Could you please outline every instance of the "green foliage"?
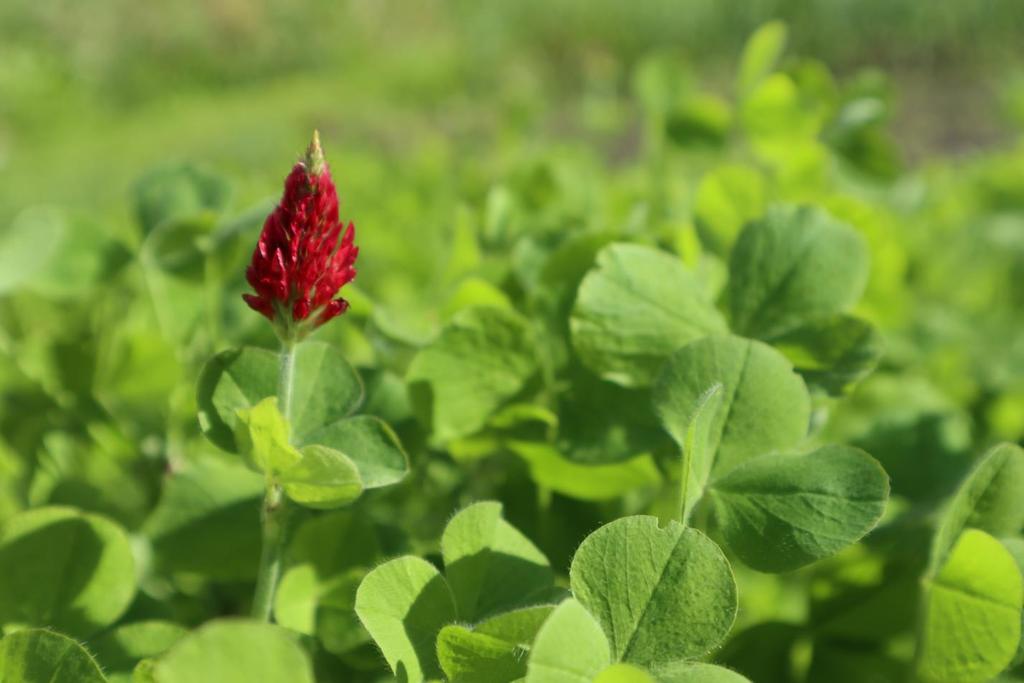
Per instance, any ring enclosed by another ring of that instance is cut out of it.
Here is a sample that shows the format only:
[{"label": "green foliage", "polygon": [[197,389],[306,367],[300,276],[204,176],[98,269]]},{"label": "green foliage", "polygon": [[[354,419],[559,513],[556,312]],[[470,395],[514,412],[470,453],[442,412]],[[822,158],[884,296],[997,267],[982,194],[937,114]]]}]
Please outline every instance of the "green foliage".
[{"label": "green foliage", "polygon": [[596,617],[608,636],[613,660],[642,665],[661,665],[705,655],[721,644],[735,620],[737,605],[736,586],[730,566],[719,548],[700,532],[673,522],[661,529],[654,517],[636,516],[617,520],[594,532],[581,544],[574,557],[570,571],[570,585],[574,595]]},{"label": "green foliage", "polygon": [[44,629],[25,629],[5,636],[0,642],[0,679],[6,683],[106,683],[106,679],[96,661],[88,651],[69,637]]},{"label": "green foliage", "polygon": [[[1024,188],[1020,78],[1003,78],[1021,24],[1007,3],[826,3],[635,2],[393,3],[228,2],[41,4],[10,0],[0,10],[0,206],[0,681],[111,683],[477,681],[481,683],[1004,682],[1023,678],[1024,440]],[[282,360],[273,326],[240,299],[258,233],[312,124],[320,129],[341,199],[340,218],[357,226],[358,279],[341,292],[351,307],[293,349],[294,374]],[[935,69],[862,70],[882,53],[892,65],[931,64]],[[969,55],[996,56],[981,72]]]},{"label": "green foliage", "polygon": [[100,516],[62,507],[46,507],[23,512],[8,520],[0,530],[0,623],[5,631],[18,627],[50,626],[78,636],[87,636],[115,621],[127,608],[135,592],[135,564],[127,535],[118,525]]}]

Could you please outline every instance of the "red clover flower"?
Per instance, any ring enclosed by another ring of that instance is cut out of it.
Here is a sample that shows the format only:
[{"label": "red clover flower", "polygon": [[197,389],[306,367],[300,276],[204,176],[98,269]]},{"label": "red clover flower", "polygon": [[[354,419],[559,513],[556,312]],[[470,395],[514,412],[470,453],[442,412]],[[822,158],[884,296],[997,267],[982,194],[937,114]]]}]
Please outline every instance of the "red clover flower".
[{"label": "red clover flower", "polygon": [[354,244],[354,225],[350,222],[345,228],[339,220],[339,209],[337,193],[321,148],[318,133],[314,132],[313,138],[302,160],[293,167],[285,182],[284,193],[279,204],[267,218],[246,274],[249,283],[257,294],[243,294],[246,304],[273,322],[279,336],[285,340],[296,340],[348,309],[348,301],[337,295],[340,289],[356,277],[355,262],[359,249]]}]

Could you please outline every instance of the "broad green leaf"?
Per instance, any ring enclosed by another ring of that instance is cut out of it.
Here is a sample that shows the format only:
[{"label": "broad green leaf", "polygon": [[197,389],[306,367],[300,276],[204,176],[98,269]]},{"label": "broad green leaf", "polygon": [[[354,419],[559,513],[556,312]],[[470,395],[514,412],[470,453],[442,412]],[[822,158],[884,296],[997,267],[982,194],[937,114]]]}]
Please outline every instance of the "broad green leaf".
[{"label": "broad green leaf", "polygon": [[591,680],[610,663],[610,654],[608,641],[601,627],[582,604],[572,598],[560,604],[551,614],[540,629],[530,652],[525,683],[578,683]]},{"label": "broad green leaf", "polygon": [[121,527],[103,517],[64,507],[47,507],[28,510],[12,517],[0,529],[0,626],[5,630],[21,626],[49,626],[78,637],[87,636],[116,620],[127,608],[135,593],[135,564],[127,535]]},{"label": "broad green leaf", "polygon": [[694,662],[690,663],[671,665],[658,669],[653,672],[658,683],[752,683],[749,679],[738,673],[727,668],[711,664]]},{"label": "broad green leaf", "polygon": [[289,423],[279,411],[276,397],[271,396],[264,399],[251,408],[238,410],[235,432],[235,441],[239,451],[254,470],[275,476],[297,464],[303,457],[289,441],[290,431]]},{"label": "broad green leaf", "polygon": [[306,654],[292,634],[278,626],[241,619],[225,619],[210,622],[183,638],[150,665],[148,674],[152,683],[196,683],[203,681],[222,683],[313,683],[314,679],[311,665]]},{"label": "broad green leaf", "polygon": [[[715,384],[723,385],[722,406],[714,413],[706,451],[696,452],[691,464],[691,471],[703,487],[736,466],[757,455],[794,446],[807,434],[810,418],[810,398],[804,382],[781,354],[763,343],[732,336],[707,337],[684,346],[667,360],[653,388],[652,396],[655,408],[665,428],[681,447],[685,447],[687,430],[704,393]],[[701,491],[695,490],[692,494],[699,498]]]},{"label": "broad green leaf", "polygon": [[89,647],[106,670],[112,672],[129,672],[143,659],[160,655],[166,651],[189,632],[184,626],[168,621],[150,620],[124,624],[104,633],[89,643]]},{"label": "broad green leaf", "polygon": [[848,315],[840,315],[831,318],[809,323],[774,339],[771,343],[792,361],[796,369],[810,386],[819,387],[832,396],[839,395],[870,373],[883,355],[883,343],[879,331],[868,322]]},{"label": "broad green leaf", "polygon": [[593,683],[659,683],[648,672],[640,668],[628,664],[618,663],[610,666],[602,671],[593,681]]},{"label": "broad green leaf", "polygon": [[1009,536],[1019,533],[1024,525],[1024,459],[1024,449],[1014,444],[1005,443],[996,446],[985,453],[960,487],[942,516],[934,541],[931,556],[931,571],[936,571],[965,528],[976,528],[996,536]]},{"label": "broad green leaf", "polygon": [[176,165],[157,169],[147,174],[138,181],[134,189],[134,201],[137,217],[144,233],[149,233],[164,222],[202,214],[220,212],[225,206],[230,196],[230,188],[222,178],[206,170],[189,165]]},{"label": "broad green leaf", "polygon": [[981,683],[989,680],[1005,668],[1015,656],[1021,637],[1021,614],[1024,598],[1021,573],[1012,555],[995,539],[983,531],[968,528],[959,537],[938,573],[925,581],[926,598],[919,634],[916,668],[918,678],[925,683]]},{"label": "broad green leaf", "polygon": [[780,205],[770,208],[764,217],[747,225],[740,235],[732,252],[727,300],[733,330],[739,334],[762,339],[772,339],[814,321],[845,312],[860,299],[867,281],[869,258],[865,241],[855,230],[816,207]]},{"label": "broad green leaf", "polygon": [[718,524],[727,547],[749,566],[760,571],[773,572],[789,571],[836,553],[863,536],[876,525],[884,512],[889,490],[887,475],[877,462],[864,452],[848,446],[828,445],[804,455],[765,455],[746,462],[715,483],[709,493]]},{"label": "broad green leaf", "polygon": [[708,172],[701,180],[696,191],[694,217],[702,241],[719,254],[728,254],[745,223],[762,215],[766,202],[766,191],[764,177],[752,167],[735,164],[723,164]]},{"label": "broad green leaf", "polygon": [[154,554],[154,563],[160,571],[193,573],[217,580],[248,580],[254,578],[260,555],[259,507],[265,484],[263,478],[244,466],[208,459],[190,465],[171,475],[165,482],[160,500],[142,531],[151,541]]},{"label": "broad green leaf", "polygon": [[609,638],[613,659],[643,666],[661,665],[705,655],[720,645],[733,624],[737,609],[736,585],[728,562],[718,547],[700,532],[673,521],[660,529],[656,517],[633,516],[619,519],[600,528],[582,542],[573,559],[570,571],[570,586],[574,596],[595,616]]},{"label": "broad green leaf", "polygon": [[[279,355],[268,350],[249,347],[219,353],[208,361],[200,376],[197,395],[200,425],[205,435],[219,447],[232,452],[239,452],[234,432],[239,410],[249,409],[265,398],[278,395]],[[290,420],[293,438],[297,444],[305,444],[309,433],[350,415],[362,401],[363,389],[360,379],[337,348],[322,342],[308,341],[295,346],[295,367]]]},{"label": "broad green leaf", "polygon": [[310,445],[302,448],[300,460],[280,473],[279,481],[290,499],[306,507],[317,509],[329,509],[349,504],[362,494],[363,486],[358,468],[346,455],[333,449],[317,445]]},{"label": "broad green leaf", "polygon": [[533,480],[543,486],[568,497],[589,501],[601,501],[619,498],[629,492],[641,489],[655,489],[661,484],[662,477],[651,455],[640,455],[625,461],[608,464],[581,464],[568,460],[549,444],[536,442],[512,441],[506,445],[527,463]]},{"label": "broad green leaf", "polygon": [[537,369],[537,361],[528,321],[513,311],[487,307],[464,309],[456,315],[433,344],[421,350],[412,360],[406,377],[414,403],[431,427],[434,442],[441,444],[474,433],[482,428],[490,415],[521,390]]},{"label": "broad green leaf", "polygon": [[526,662],[530,647],[538,631],[555,607],[548,605],[515,610],[495,616],[471,628],[454,624],[446,626],[440,631],[437,643],[438,659],[447,679],[456,683],[499,683],[521,679],[527,672]]},{"label": "broad green leaf", "polygon": [[[999,540],[1009,552],[1014,559],[1023,577],[1024,575],[1024,538],[1015,537],[1013,538],[1003,538]],[[1024,661],[1024,609],[1022,609],[1021,617],[1022,625],[1022,638],[1018,645],[1017,652],[1010,667],[1021,665]]]},{"label": "broad green leaf", "polygon": [[474,622],[491,615],[538,602],[550,593],[554,583],[554,576],[546,557],[528,538],[502,518],[502,504],[495,502],[481,502],[469,506],[455,515],[448,524],[441,539],[441,549],[445,567],[445,574],[455,599],[459,619]]},{"label": "broad green leaf", "polygon": [[355,610],[363,624],[374,639],[395,676],[401,681],[416,683],[441,674],[435,649],[437,635],[443,626],[456,620],[456,608],[453,596],[446,581],[433,565],[417,557],[407,556],[392,560],[377,567],[364,578],[357,591]]},{"label": "broad green leaf", "polygon": [[784,22],[776,20],[761,25],[748,39],[743,49],[738,69],[736,87],[740,97],[746,96],[759,84],[762,79],[774,69],[785,48],[788,30]]},{"label": "broad green leaf", "polygon": [[666,356],[691,340],[726,329],[725,322],[709,300],[699,281],[678,259],[667,253],[644,246],[619,243],[608,246],[599,253],[595,268],[586,275],[579,288],[570,323],[573,344],[583,362],[602,378],[627,387],[645,386],[651,383]]},{"label": "broad green leaf", "polygon": [[386,486],[401,481],[409,470],[408,457],[393,430],[384,421],[372,416],[360,415],[334,422],[311,432],[296,442],[304,449],[310,445],[320,445],[343,453],[358,469],[363,487],[368,489]]},{"label": "broad green leaf", "polygon": [[88,651],[71,638],[45,629],[25,629],[7,635],[0,642],[0,680],[4,683],[106,683],[106,679],[97,663]]}]

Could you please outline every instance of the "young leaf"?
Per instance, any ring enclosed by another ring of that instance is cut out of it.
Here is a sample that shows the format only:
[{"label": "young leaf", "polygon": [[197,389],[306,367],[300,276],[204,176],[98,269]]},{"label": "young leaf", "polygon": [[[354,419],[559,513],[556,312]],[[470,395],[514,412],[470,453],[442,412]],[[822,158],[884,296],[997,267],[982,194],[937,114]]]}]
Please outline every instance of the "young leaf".
[{"label": "young leaf", "polygon": [[1015,656],[1021,636],[1021,614],[1024,598],[1021,573],[1012,555],[995,539],[983,531],[968,529],[961,534],[936,575],[925,582],[926,597],[919,637],[916,662],[917,676],[925,683],[979,683],[989,680],[1005,668]]},{"label": "young leaf", "polygon": [[815,207],[782,205],[770,208],[763,219],[748,224],[739,237],[731,255],[729,284],[727,298],[733,330],[745,336],[763,339],[772,339],[814,321],[844,312],[859,300],[867,281],[869,260],[866,243],[859,233]]},{"label": "young leaf", "polygon": [[408,458],[396,434],[384,421],[372,416],[360,415],[334,422],[307,434],[295,442],[304,449],[310,445],[319,445],[341,452],[357,467],[363,487],[367,489],[388,486],[402,480],[408,472],[409,466]]},{"label": "young leaf", "polygon": [[762,79],[774,69],[785,48],[788,30],[785,23],[775,20],[761,25],[748,39],[741,54],[737,77],[737,91],[740,97],[746,96],[759,84]]},{"label": "young leaf", "polygon": [[454,439],[474,433],[483,427],[488,417],[510,398],[519,392],[538,368],[528,321],[514,311],[485,307],[464,309],[457,314],[434,343],[419,352],[412,360],[406,377],[414,402],[431,426],[434,440],[442,444]]},{"label": "young leaf", "polygon": [[500,683],[518,680],[527,674],[526,658],[537,632],[553,610],[554,606],[544,605],[516,610],[495,616],[472,628],[456,625],[445,626],[439,634],[437,643],[438,659],[447,679],[456,683]]},{"label": "young leaf", "polygon": [[128,537],[121,527],[103,517],[64,507],[44,507],[22,512],[9,519],[0,530],[0,627],[49,626],[78,637],[87,636],[115,621],[127,608],[135,593],[135,565]]},{"label": "young leaf", "polygon": [[456,608],[453,595],[443,576],[429,563],[417,557],[408,556],[395,559],[379,566],[366,575],[357,591],[355,607],[356,613],[379,647],[396,677],[409,683],[416,683],[441,675],[435,648],[437,636],[442,627],[456,620]]},{"label": "young leaf", "polygon": [[551,614],[540,629],[531,649],[524,683],[578,683],[591,680],[610,663],[609,643],[601,627],[581,604],[572,598],[561,603]]},{"label": "young leaf", "polygon": [[982,530],[996,536],[1012,535],[1018,533],[1024,526],[1024,460],[1024,449],[1015,444],[1005,443],[996,446],[986,452],[958,490],[942,517],[932,547],[930,571],[934,572],[943,561],[965,528],[970,527]]},{"label": "young leaf", "polygon": [[796,369],[810,386],[819,387],[830,395],[838,396],[867,375],[875,368],[883,353],[881,335],[874,326],[867,322],[848,315],[840,315],[834,317],[810,323],[774,339],[772,344],[794,363]]},{"label": "young leaf", "polygon": [[239,619],[225,619],[210,622],[177,642],[171,649],[147,665],[149,680],[153,683],[195,683],[199,681],[216,681],[220,683],[314,683],[312,668],[308,658],[294,636],[284,629],[268,624]]},{"label": "young leaf", "polygon": [[358,468],[345,454],[324,446],[310,445],[302,448],[300,460],[281,473],[279,479],[288,497],[303,506],[316,509],[330,509],[349,504],[362,494],[363,486]]},{"label": "young leaf", "polygon": [[602,378],[627,387],[638,387],[650,384],[666,356],[687,342],[705,335],[725,331],[725,322],[709,300],[697,278],[689,272],[680,260],[667,253],[639,245],[617,243],[607,247],[598,254],[596,267],[587,274],[580,285],[570,323],[573,344],[583,362]]},{"label": "young leaf", "polygon": [[877,524],[883,513],[888,495],[888,477],[878,463],[864,452],[848,446],[829,445],[805,455],[765,455],[746,462],[715,483],[710,492],[716,518],[727,547],[749,566],[760,571],[773,572],[789,571],[831,555],[859,539]]},{"label": "young leaf", "polygon": [[539,484],[563,495],[585,501],[597,501],[612,500],[639,489],[655,489],[663,479],[652,457],[646,453],[624,461],[608,464],[580,464],[566,459],[554,447],[545,443],[514,441],[507,444],[510,449],[528,463],[532,479]]},{"label": "young leaf", "polygon": [[[264,349],[245,347],[220,353],[207,362],[200,376],[197,393],[200,426],[207,437],[218,446],[231,452],[238,452],[235,431],[239,410],[249,409],[267,397],[275,396],[278,388],[279,364],[278,354]],[[290,424],[295,443],[309,443],[304,439],[309,433],[350,415],[362,401],[363,387],[360,379],[337,348],[323,342],[309,341],[295,346],[295,371]]]},{"label": "young leaf", "polygon": [[536,602],[550,593],[554,583],[554,576],[546,557],[528,538],[502,518],[502,504],[495,502],[481,502],[469,506],[455,515],[448,524],[441,539],[441,549],[445,566],[445,573],[455,599],[460,620],[474,622],[494,614]]},{"label": "young leaf", "polygon": [[706,244],[718,254],[728,254],[745,223],[761,215],[764,211],[766,190],[763,175],[752,167],[734,164],[723,164],[705,174],[698,185],[695,200],[695,222],[700,234],[702,244]]},{"label": "young leaf", "polygon": [[290,426],[278,409],[277,398],[272,396],[264,399],[251,408],[238,410],[235,431],[235,439],[239,452],[256,471],[270,475],[276,475],[298,463],[302,458],[301,454],[289,441]]},{"label": "young leaf", "polygon": [[657,518],[647,516],[632,516],[617,520],[598,529],[582,542],[573,559],[570,571],[570,587],[577,600],[593,613],[609,637],[613,659],[643,666],[660,665],[705,655],[720,644],[732,626],[737,610],[737,592],[731,569],[720,549],[702,533],[673,521],[659,529]]},{"label": "young leaf", "polygon": [[722,405],[713,415],[706,450],[695,454],[691,464],[691,471],[701,487],[690,494],[698,498],[707,482],[725,474],[734,467],[751,458],[764,453],[793,446],[807,434],[810,416],[810,398],[804,383],[781,354],[763,343],[731,336],[705,338],[688,344],[670,356],[654,385],[652,395],[655,408],[665,428],[681,447],[685,447],[687,431],[704,394],[713,385],[722,384]]},{"label": "young leaf", "polygon": [[603,670],[593,681],[593,683],[659,683],[647,671],[629,664],[615,663]]},{"label": "young leaf", "polygon": [[[712,461],[711,456],[708,451],[708,444],[713,421],[721,405],[723,397],[723,385],[715,382],[698,400],[697,405],[686,429],[683,447],[681,481],[679,521],[685,523],[692,508],[696,501],[696,497],[689,497],[691,481],[695,480],[695,490],[707,480],[708,466]],[[694,462],[699,463],[699,472],[694,471]]]},{"label": "young leaf", "polygon": [[0,642],[0,680],[4,683],[106,683],[107,681],[93,657],[72,638],[44,629],[25,629],[6,635]]}]

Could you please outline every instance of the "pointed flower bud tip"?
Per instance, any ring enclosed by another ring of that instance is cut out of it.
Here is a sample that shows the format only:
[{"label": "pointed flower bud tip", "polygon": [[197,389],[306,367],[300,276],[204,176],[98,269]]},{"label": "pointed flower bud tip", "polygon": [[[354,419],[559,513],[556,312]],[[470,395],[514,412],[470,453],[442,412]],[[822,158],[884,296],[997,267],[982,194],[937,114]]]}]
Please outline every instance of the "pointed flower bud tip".
[{"label": "pointed flower bud tip", "polygon": [[280,338],[292,341],[299,340],[315,328],[347,310],[349,302],[336,295],[343,286],[354,279],[358,248],[354,243],[355,233],[353,223],[343,224],[339,219],[337,192],[324,158],[318,135],[315,134],[303,161],[295,165],[285,182],[284,192],[280,203],[266,219],[246,274],[255,294],[244,294],[243,298],[249,306],[272,321]]},{"label": "pointed flower bud tip", "polygon": [[310,175],[317,176],[324,172],[326,166],[325,157],[322,149],[318,130],[314,130],[312,139],[305,153],[303,162]]}]

